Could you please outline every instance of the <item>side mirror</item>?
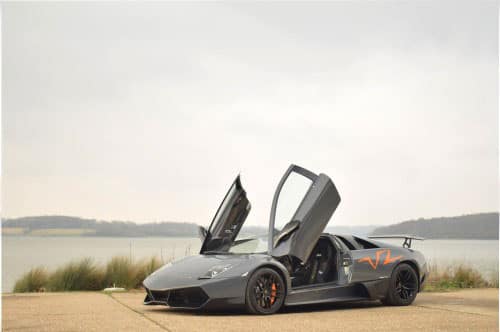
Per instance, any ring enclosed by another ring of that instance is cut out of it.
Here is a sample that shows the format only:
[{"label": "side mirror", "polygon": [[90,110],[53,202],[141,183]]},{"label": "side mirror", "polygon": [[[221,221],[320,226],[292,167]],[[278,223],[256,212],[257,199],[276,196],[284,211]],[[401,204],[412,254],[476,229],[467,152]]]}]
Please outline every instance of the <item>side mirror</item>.
[{"label": "side mirror", "polygon": [[276,247],[280,241],[284,240],[286,238],[300,227],[300,222],[297,220],[293,220],[286,224],[283,228],[277,235],[274,241],[274,247]]},{"label": "side mirror", "polygon": [[203,226],[199,226],[198,229],[198,234],[200,238],[200,239],[203,243],[204,241],[207,236],[208,232]]}]

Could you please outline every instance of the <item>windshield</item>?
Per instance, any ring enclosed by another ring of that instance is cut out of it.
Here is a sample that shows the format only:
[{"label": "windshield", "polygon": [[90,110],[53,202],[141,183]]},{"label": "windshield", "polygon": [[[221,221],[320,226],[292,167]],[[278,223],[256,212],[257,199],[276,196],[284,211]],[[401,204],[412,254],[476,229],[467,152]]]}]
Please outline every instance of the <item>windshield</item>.
[{"label": "windshield", "polygon": [[267,237],[267,228],[260,226],[243,226],[240,233],[236,239],[236,240],[232,242],[230,246],[204,252],[204,254],[258,254],[267,253]]},{"label": "windshield", "polygon": [[238,254],[246,254],[263,253],[267,253],[267,236],[260,236],[258,237],[254,237],[240,240],[235,242],[229,249],[229,253]]}]

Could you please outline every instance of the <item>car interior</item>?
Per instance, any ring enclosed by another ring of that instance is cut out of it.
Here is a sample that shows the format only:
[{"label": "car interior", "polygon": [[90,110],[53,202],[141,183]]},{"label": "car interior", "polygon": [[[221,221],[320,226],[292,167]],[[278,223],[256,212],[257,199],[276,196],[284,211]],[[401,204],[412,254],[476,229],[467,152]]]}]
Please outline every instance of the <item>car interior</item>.
[{"label": "car interior", "polygon": [[290,273],[292,281],[292,287],[296,287],[333,282],[338,280],[338,252],[331,241],[331,240],[325,237],[321,237],[318,241],[309,258],[304,264],[294,258],[286,257],[281,260]]}]

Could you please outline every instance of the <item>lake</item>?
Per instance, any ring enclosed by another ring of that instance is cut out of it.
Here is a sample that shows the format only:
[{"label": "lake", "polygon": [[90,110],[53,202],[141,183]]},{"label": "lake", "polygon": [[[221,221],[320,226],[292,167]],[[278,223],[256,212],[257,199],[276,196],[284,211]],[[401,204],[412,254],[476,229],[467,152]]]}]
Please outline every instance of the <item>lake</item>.
[{"label": "lake", "polygon": [[[2,292],[11,292],[15,281],[32,267],[42,265],[52,270],[69,261],[85,257],[93,257],[97,263],[106,263],[111,257],[119,255],[130,257],[137,259],[150,257],[155,255],[166,261],[198,253],[201,244],[199,238],[170,238],[166,237],[156,238],[78,237],[53,237],[3,236],[2,241]],[[425,241],[413,241],[413,248],[421,251],[427,258],[430,263],[439,266],[449,266],[464,263],[480,270],[486,278],[490,278],[493,274],[498,272],[498,240],[427,240]],[[399,244],[403,241],[387,240],[391,243]]]}]

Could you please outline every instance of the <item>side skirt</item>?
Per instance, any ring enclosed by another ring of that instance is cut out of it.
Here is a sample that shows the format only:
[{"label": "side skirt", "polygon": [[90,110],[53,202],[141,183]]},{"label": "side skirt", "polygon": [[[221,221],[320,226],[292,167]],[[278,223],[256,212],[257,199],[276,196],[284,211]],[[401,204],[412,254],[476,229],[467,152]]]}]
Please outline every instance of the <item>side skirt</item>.
[{"label": "side skirt", "polygon": [[345,286],[333,285],[325,285],[321,286],[317,285],[305,288],[296,289],[292,289],[288,294],[285,301],[285,305],[288,306],[308,304],[318,303],[333,302],[356,301],[369,299],[370,297],[365,287],[360,284],[353,284]]},{"label": "side skirt", "polygon": [[390,283],[390,278],[382,278],[380,279],[371,281],[367,281],[362,283],[368,292],[371,299],[382,299],[386,297],[388,292],[388,290]]}]

